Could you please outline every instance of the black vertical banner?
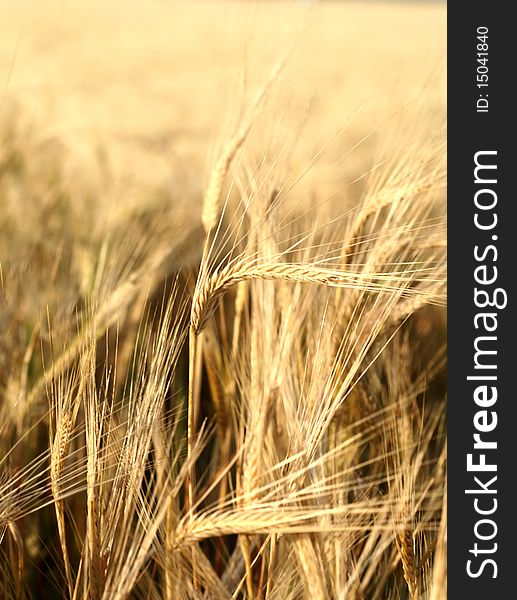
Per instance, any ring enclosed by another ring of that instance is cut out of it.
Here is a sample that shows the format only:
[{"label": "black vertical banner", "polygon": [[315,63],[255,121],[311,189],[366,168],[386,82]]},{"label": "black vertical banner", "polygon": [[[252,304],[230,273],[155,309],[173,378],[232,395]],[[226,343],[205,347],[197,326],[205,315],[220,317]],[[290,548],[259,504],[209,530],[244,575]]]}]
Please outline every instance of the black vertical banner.
[{"label": "black vertical banner", "polygon": [[448,351],[449,386],[448,407],[448,598],[493,599],[517,598],[515,548],[517,537],[516,493],[517,473],[517,399],[513,381],[517,376],[516,332],[513,325],[517,252],[517,221],[514,217],[515,195],[511,182],[517,170],[512,141],[516,128],[511,89],[515,70],[515,36],[511,28],[510,3],[472,1],[448,3],[448,240],[449,256],[448,279],[449,330]]}]

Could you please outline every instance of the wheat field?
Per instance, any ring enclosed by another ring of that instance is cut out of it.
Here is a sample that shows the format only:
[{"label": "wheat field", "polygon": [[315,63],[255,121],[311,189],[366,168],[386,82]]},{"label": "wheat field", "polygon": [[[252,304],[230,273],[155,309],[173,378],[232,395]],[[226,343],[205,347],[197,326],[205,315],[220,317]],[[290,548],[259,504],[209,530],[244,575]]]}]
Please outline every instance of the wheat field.
[{"label": "wheat field", "polygon": [[79,599],[442,600],[446,598],[446,397],[445,90],[445,5],[432,2],[172,2],[165,0],[54,0],[17,2],[0,0],[0,599]]}]

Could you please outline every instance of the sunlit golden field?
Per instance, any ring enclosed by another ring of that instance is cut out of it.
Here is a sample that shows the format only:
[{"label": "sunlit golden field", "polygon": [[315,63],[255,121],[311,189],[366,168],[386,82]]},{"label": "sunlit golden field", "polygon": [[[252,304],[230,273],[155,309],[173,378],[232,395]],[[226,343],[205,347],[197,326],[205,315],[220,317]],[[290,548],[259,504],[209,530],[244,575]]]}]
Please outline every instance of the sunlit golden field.
[{"label": "sunlit golden field", "polygon": [[440,3],[322,2],[25,1],[0,0],[0,598],[293,599],[442,599],[446,598],[445,431],[445,6]]},{"label": "sunlit golden field", "polygon": [[[350,120],[348,131],[319,163],[327,166],[407,104],[416,103],[433,125],[443,119],[445,42],[445,13],[443,5],[395,5],[380,3],[326,3],[318,6],[287,2],[77,2],[23,2],[13,11],[13,1],[0,3],[0,71],[3,96],[2,123],[23,115],[23,124],[31,130],[34,144],[63,144],[69,168],[99,172],[99,162],[134,192],[147,184],[199,199],[214,150],[247,102],[288,47],[291,51],[288,67],[274,93],[266,129],[261,132],[262,144],[268,143],[280,119],[281,136],[296,135],[305,110],[308,114],[295,155],[297,161],[308,162],[318,148]],[[369,140],[334,168],[323,184],[332,190],[342,188],[348,174],[362,174],[374,161],[375,140]]]}]

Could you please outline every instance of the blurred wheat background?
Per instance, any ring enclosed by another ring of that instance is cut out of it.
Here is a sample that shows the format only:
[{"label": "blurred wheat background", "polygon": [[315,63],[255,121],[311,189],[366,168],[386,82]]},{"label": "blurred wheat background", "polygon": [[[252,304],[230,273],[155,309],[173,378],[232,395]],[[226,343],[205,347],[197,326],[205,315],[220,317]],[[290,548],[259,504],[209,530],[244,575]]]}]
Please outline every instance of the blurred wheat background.
[{"label": "blurred wheat background", "polygon": [[321,2],[22,1],[0,0],[0,598],[183,599],[442,599],[446,598],[445,279],[445,6],[439,3]]}]

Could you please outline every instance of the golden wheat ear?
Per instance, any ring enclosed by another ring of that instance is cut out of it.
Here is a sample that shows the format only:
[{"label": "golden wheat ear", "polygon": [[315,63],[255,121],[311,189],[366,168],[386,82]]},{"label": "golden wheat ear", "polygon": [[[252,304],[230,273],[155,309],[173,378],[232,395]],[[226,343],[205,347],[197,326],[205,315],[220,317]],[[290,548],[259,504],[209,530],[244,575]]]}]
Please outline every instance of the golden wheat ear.
[{"label": "golden wheat ear", "polygon": [[277,63],[256,96],[248,112],[240,126],[234,133],[224,147],[210,174],[204,197],[201,219],[207,236],[215,228],[221,216],[222,204],[222,196],[225,177],[236,154],[245,142],[252,127],[267,97],[268,92],[280,74],[285,63],[284,59]]}]

